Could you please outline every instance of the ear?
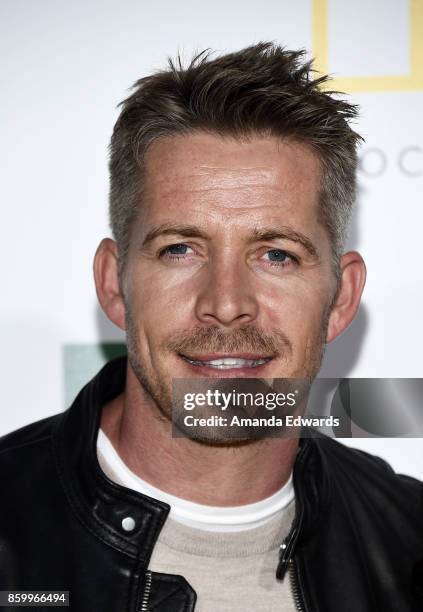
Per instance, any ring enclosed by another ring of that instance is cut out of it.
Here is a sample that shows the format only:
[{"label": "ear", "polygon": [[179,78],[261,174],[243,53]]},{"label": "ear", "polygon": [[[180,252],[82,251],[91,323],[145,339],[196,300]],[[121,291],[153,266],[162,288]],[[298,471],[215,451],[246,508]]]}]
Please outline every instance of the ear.
[{"label": "ear", "polygon": [[353,320],[358,310],[363,289],[365,284],[366,276],[366,269],[364,261],[360,254],[354,250],[343,255],[340,262],[341,275],[335,300],[330,313],[326,342],[331,342],[341,334],[350,324]]},{"label": "ear", "polygon": [[110,238],[106,238],[101,241],[95,255],[93,269],[97,296],[101,306],[107,317],[120,328],[125,330],[125,311],[124,302],[119,283],[118,266],[118,251],[116,242]]}]

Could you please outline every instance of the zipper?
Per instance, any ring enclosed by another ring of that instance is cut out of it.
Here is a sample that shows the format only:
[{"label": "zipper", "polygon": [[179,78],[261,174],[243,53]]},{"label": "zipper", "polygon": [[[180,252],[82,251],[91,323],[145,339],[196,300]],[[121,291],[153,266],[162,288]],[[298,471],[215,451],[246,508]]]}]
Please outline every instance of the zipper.
[{"label": "zipper", "polygon": [[295,520],[288,535],[283,542],[280,547],[279,552],[279,559],[278,566],[276,572],[276,576],[279,580],[283,580],[287,570],[291,563],[293,555],[299,532],[299,523],[301,523],[301,516],[299,521]]},{"label": "zipper", "polygon": [[141,603],[141,608],[140,606],[139,612],[148,612],[149,598],[150,598],[152,579],[152,575],[151,571],[146,571],[145,576],[145,586]]},{"label": "zipper", "polygon": [[295,521],[288,535],[285,539],[280,547],[280,557],[276,575],[278,579],[282,580],[285,576],[287,571],[289,572],[289,577],[291,589],[295,606],[298,612],[305,612],[305,607],[301,596],[295,562],[293,557],[294,549],[299,533],[299,524],[301,524],[302,516],[301,514],[297,522]]},{"label": "zipper", "polygon": [[279,555],[279,560],[276,572],[277,579],[283,580],[287,571],[289,572],[289,577],[291,589],[295,606],[298,612],[306,612],[306,608],[301,593],[297,568],[294,557],[294,552],[303,522],[304,512],[304,506],[302,502],[302,492],[301,487],[297,481],[298,464],[304,463],[304,458],[310,450],[305,444],[298,450],[296,462],[294,469],[294,487],[296,498],[296,514],[289,533],[280,546]]},{"label": "zipper", "polygon": [[294,559],[290,559],[289,564],[289,572],[290,584],[294,602],[294,604],[298,612],[305,612],[305,607],[301,595],[298,580]]}]

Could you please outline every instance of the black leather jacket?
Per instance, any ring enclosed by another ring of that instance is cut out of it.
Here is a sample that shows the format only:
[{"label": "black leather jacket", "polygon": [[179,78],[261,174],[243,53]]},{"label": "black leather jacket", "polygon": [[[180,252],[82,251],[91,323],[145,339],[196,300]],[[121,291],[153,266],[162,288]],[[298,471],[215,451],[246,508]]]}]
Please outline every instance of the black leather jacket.
[{"label": "black leather jacket", "polygon": [[[168,505],[114,484],[102,472],[96,459],[96,441],[102,405],[124,389],[126,360],[117,360],[110,363],[82,390],[69,410],[25,427],[2,438],[0,442],[0,590],[70,590],[70,609],[82,612],[124,612],[128,611],[187,612],[194,609],[197,595],[183,577],[147,571],[149,558],[169,511]],[[423,610],[423,484],[409,477],[396,475],[384,461],[340,444],[333,439],[303,439],[293,471],[297,512],[291,532],[281,548],[278,576],[291,579],[298,608],[310,612],[407,612]],[[135,520],[135,528],[130,533],[122,528],[122,519],[129,516]]]}]

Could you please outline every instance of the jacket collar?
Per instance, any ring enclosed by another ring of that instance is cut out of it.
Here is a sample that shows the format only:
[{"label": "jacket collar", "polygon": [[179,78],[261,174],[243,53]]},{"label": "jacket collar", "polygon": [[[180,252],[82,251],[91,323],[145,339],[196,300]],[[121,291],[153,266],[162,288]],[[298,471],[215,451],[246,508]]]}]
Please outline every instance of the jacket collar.
[{"label": "jacket collar", "polygon": [[[140,558],[147,564],[157,538],[170,510],[170,505],[121,486],[111,481],[103,472],[98,464],[96,447],[102,408],[109,401],[124,391],[126,376],[126,358],[119,358],[108,363],[80,392],[72,405],[57,421],[53,437],[53,445],[59,476],[70,504],[81,522],[102,541],[127,555]],[[290,536],[289,547],[285,555],[287,563],[292,556],[295,547],[310,537],[317,524],[325,514],[324,509],[329,502],[329,485],[324,455],[319,441],[312,438],[303,438],[301,442],[294,467],[293,479],[296,499],[296,516]],[[130,533],[124,529],[121,521],[130,516],[136,524]]]}]

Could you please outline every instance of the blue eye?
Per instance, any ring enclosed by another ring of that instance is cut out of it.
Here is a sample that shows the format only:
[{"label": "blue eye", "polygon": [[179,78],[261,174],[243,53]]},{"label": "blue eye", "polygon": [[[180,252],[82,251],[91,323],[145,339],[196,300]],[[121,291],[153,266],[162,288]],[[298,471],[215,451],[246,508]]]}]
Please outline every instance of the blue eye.
[{"label": "blue eye", "polygon": [[278,249],[272,249],[267,252],[270,261],[279,263],[283,263],[290,256],[285,251]]},{"label": "blue eye", "polygon": [[177,244],[170,245],[164,248],[160,252],[160,257],[163,258],[173,260],[178,260],[185,259],[187,255],[191,255],[192,248],[187,245],[183,243],[175,243]]},{"label": "blue eye", "polygon": [[185,255],[188,248],[188,246],[184,244],[175,244],[167,247],[164,251],[172,255]]},{"label": "blue eye", "polygon": [[271,249],[265,252],[265,258],[266,262],[269,266],[283,268],[298,263],[298,261],[295,256],[291,255],[282,249]]}]

